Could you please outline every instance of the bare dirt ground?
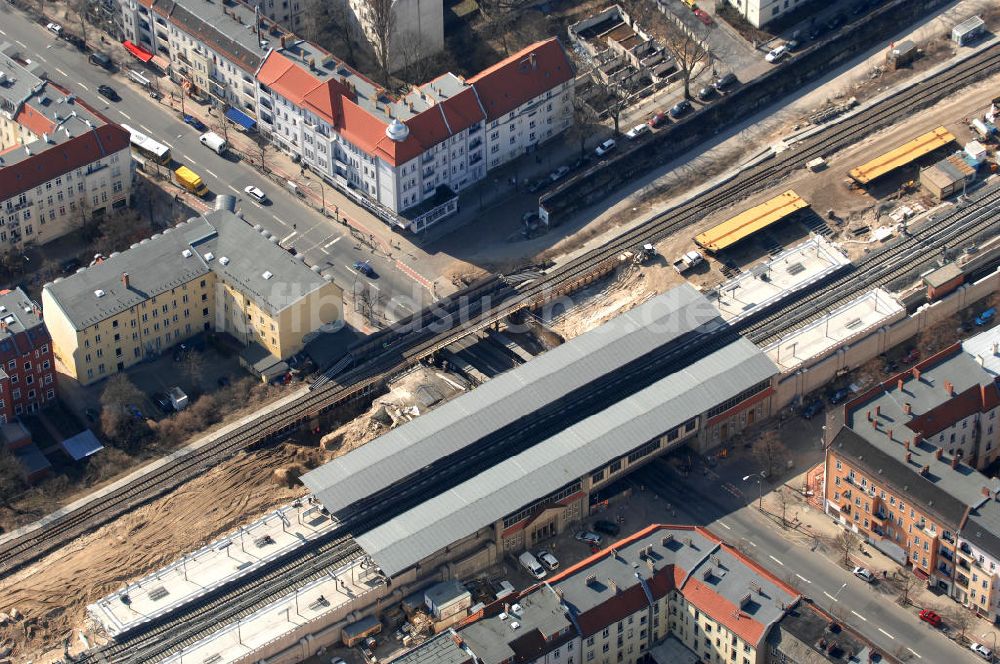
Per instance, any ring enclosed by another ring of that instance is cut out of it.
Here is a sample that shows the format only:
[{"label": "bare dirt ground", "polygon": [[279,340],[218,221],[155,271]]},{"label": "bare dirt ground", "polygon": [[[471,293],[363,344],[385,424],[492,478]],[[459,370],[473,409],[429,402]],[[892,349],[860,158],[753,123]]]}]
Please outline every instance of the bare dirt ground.
[{"label": "bare dirt ground", "polygon": [[[386,416],[406,421],[464,391],[466,384],[462,379],[434,368],[420,367],[393,383],[388,393],[376,400],[371,409],[324,436],[324,445],[308,448],[289,442],[272,449],[240,455],[216,467],[167,496],[125,516],[0,582],[0,652],[6,646],[14,647],[15,661],[55,662],[62,656],[62,640],[71,636],[74,652],[81,647],[75,632],[86,631],[84,620],[86,606],[107,594],[231,530],[307,493],[297,479],[302,473],[365,444],[390,428]],[[6,619],[14,610],[23,617],[12,622]]]}]

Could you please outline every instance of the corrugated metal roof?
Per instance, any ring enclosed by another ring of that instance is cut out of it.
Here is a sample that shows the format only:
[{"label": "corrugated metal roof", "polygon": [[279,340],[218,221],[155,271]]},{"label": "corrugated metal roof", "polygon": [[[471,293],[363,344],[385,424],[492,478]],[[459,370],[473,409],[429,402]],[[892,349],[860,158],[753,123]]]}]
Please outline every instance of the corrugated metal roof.
[{"label": "corrugated metal roof", "polygon": [[709,329],[723,324],[717,310],[692,286],[685,284],[653,299],[599,327],[584,334],[388,433],[360,448],[304,475],[302,481],[332,513],[336,513],[418,471],[431,462],[457,452],[490,434],[535,412],[578,388],[584,386],[684,334],[700,328]]},{"label": "corrugated metal roof", "polygon": [[392,576],[435,552],[599,467],[776,374],[778,368],[753,343],[741,338],[625,399],[467,481],[431,499],[357,538],[357,542],[371,555],[384,572]]}]

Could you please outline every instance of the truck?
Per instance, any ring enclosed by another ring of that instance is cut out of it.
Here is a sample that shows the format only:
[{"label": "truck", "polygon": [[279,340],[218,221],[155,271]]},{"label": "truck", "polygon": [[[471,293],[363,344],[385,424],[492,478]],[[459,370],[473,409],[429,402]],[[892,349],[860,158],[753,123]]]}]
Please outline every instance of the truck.
[{"label": "truck", "polygon": [[227,151],[229,147],[228,143],[225,139],[214,132],[210,131],[201,135],[199,138],[200,143],[220,155],[221,155]]},{"label": "truck", "polygon": [[188,396],[182,391],[180,387],[171,387],[168,393],[170,401],[176,411],[182,411],[188,404]]},{"label": "truck", "polygon": [[687,252],[681,257],[673,261],[672,265],[678,274],[682,274],[702,263],[704,259],[703,255],[698,250],[692,250]]},{"label": "truck", "polygon": [[208,189],[199,175],[184,165],[174,171],[176,183],[188,191],[198,196],[204,196],[208,193]]}]

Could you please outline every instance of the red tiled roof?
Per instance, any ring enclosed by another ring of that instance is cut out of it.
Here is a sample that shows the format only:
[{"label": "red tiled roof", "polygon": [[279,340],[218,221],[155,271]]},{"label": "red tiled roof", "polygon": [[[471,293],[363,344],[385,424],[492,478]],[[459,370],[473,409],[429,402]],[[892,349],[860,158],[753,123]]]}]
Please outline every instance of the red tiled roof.
[{"label": "red tiled roof", "polygon": [[758,644],[764,635],[766,625],[746,614],[735,604],[729,601],[706,584],[695,578],[690,578],[681,591],[685,599],[714,620],[723,624],[731,631],[747,642],[753,644]]},{"label": "red tiled roof", "polygon": [[573,78],[574,74],[572,66],[558,39],[552,38],[531,45],[467,80],[475,89],[490,121],[500,117],[552,88]]},{"label": "red tiled roof", "polygon": [[313,76],[305,69],[276,51],[272,51],[267,56],[257,76],[258,80],[263,84],[287,99],[297,104],[308,94],[320,84],[320,80]]},{"label": "red tiled roof", "polygon": [[40,138],[46,133],[50,134],[54,132],[57,127],[55,122],[33,107],[30,102],[23,105],[15,120],[20,125],[22,125],[35,135]]},{"label": "red tiled roof", "polygon": [[609,625],[622,620],[649,605],[645,592],[640,584],[636,583],[612,596],[591,609],[579,615],[577,621],[581,632],[581,636],[586,639]]},{"label": "red tiled roof", "polygon": [[86,165],[99,158],[129,148],[129,133],[118,125],[107,124],[64,142],[50,147],[15,164],[0,169],[0,200],[4,200],[12,196],[42,184],[66,172]]},{"label": "red tiled roof", "polygon": [[988,397],[993,400],[997,390],[995,383],[988,386],[973,385],[963,392],[945,401],[936,407],[912,418],[906,425],[910,429],[928,438],[952,426],[957,422],[975,413],[984,412],[990,409],[984,402]]}]

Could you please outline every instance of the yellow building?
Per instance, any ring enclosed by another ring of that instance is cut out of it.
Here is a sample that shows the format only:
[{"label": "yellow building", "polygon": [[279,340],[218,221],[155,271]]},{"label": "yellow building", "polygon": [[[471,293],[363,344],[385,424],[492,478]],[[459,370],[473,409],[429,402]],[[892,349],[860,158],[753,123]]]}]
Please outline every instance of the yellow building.
[{"label": "yellow building", "polygon": [[304,336],[325,324],[339,321],[342,316],[342,289],[263,236],[229,210],[217,210],[149,238],[78,273],[46,285],[41,293],[45,322],[52,337],[55,355],[72,377],[87,385],[160,353],[187,338],[209,329],[228,333],[248,347],[258,346],[277,359],[285,359],[302,349]]}]

